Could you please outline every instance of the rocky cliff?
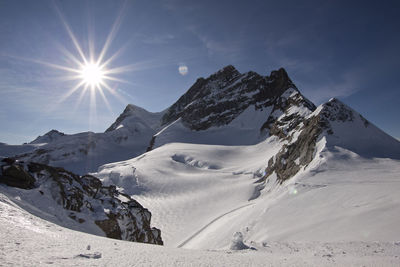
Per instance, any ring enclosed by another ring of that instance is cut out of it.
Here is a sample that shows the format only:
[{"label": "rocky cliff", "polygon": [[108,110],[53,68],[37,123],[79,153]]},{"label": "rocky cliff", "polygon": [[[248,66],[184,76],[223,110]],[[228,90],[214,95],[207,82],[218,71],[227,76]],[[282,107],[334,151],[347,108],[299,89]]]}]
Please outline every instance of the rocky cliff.
[{"label": "rocky cliff", "polygon": [[121,193],[113,185],[107,186],[103,186],[102,182],[94,176],[88,175],[79,176],[62,168],[56,168],[42,164],[30,162],[21,162],[8,158],[2,160],[0,170],[0,182],[12,187],[16,187],[24,191],[29,190],[29,192],[24,192],[20,191],[19,197],[30,199],[29,204],[46,213],[59,209],[64,209],[65,213],[60,213],[69,217],[67,218],[61,218],[61,223],[66,225],[71,224],[71,220],[75,221],[75,224],[96,225],[102,230],[107,237],[124,240],[162,245],[161,233],[159,229],[150,226],[151,213],[128,195]]}]

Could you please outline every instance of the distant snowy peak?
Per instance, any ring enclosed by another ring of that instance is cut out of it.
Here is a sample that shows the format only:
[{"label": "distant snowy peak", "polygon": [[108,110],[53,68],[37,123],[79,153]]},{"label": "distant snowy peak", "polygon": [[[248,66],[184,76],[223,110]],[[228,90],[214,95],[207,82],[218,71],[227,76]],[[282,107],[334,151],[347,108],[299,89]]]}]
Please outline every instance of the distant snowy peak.
[{"label": "distant snowy peak", "polygon": [[205,130],[214,126],[220,126],[228,124],[251,105],[254,105],[257,110],[272,105],[277,98],[290,88],[298,90],[292,82],[283,68],[276,71],[271,72],[270,76],[262,76],[254,72],[249,72],[242,74],[236,70],[233,66],[229,65],[205,79],[200,77],[190,89],[175,102],[167,111],[162,119],[162,125],[167,125],[181,118],[182,123],[187,127],[193,130]]},{"label": "distant snowy peak", "polygon": [[161,112],[153,113],[132,104],[128,104],[123,112],[119,116],[117,119],[105,132],[110,132],[117,129],[128,126],[128,127],[135,123],[139,122],[145,124],[149,127],[153,129],[159,127],[161,117],[163,113]]},{"label": "distant snowy peak", "polygon": [[337,99],[333,98],[327,102],[318,107],[316,111],[311,116],[319,116],[320,126],[324,129],[328,147],[339,146],[357,153],[365,157],[385,157],[397,159],[400,159],[400,142],[375,126],[356,111],[352,109]]},{"label": "distant snowy peak", "polygon": [[53,129],[42,136],[38,136],[35,140],[31,141],[30,144],[35,144],[50,143],[57,140],[61,137],[65,136],[65,134],[56,130]]},{"label": "distant snowy peak", "polygon": [[[154,113],[146,111],[145,109],[132,105],[128,105],[123,112],[105,133],[94,133],[88,132],[62,136],[37,148],[26,151],[27,153],[16,155],[17,153],[12,155],[3,153],[1,150],[5,150],[0,145],[0,153],[7,156],[14,156],[20,160],[31,161],[58,167],[63,167],[80,174],[96,171],[98,167],[106,163],[129,159],[137,156],[145,152],[151,140],[153,135],[157,132],[163,112]],[[44,142],[50,140],[50,137],[57,136],[56,131],[51,134],[47,134],[46,140],[42,138],[35,140],[38,142]]]},{"label": "distant snowy peak", "polygon": [[366,128],[368,126],[369,122],[359,114],[339,100],[335,98],[331,98],[329,101],[319,106],[315,113],[319,115],[323,119],[329,121],[337,121],[339,122],[354,121],[356,115],[358,115],[363,122],[364,122]]}]

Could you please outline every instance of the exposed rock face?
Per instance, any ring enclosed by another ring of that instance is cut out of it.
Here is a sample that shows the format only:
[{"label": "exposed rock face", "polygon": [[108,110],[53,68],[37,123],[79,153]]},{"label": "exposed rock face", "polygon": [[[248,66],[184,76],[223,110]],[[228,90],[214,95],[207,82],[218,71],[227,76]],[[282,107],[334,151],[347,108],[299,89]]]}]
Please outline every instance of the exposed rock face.
[{"label": "exposed rock face", "polygon": [[253,72],[249,72],[242,74],[237,71],[231,64],[206,79],[200,77],[192,87],[169,108],[162,119],[162,125],[166,125],[180,118],[185,125],[193,130],[205,130],[213,126],[220,126],[228,124],[247,108],[252,104],[258,109],[273,105],[276,99],[289,88],[293,88],[297,90],[284,69],[271,72],[270,76],[265,77]]},{"label": "exposed rock face", "polygon": [[[294,176],[299,171],[301,167],[305,167],[312,161],[314,154],[317,139],[318,139],[324,128],[323,123],[318,116],[309,119],[303,122],[301,127],[298,130],[299,134],[296,140],[283,145],[282,149],[273,157],[269,159],[268,166],[266,170],[266,174],[265,179],[275,172],[277,176],[278,181],[282,182]],[[290,136],[293,137],[294,133]]]},{"label": "exposed rock face", "polygon": [[[349,122],[353,121],[355,115],[352,110],[337,99],[332,99],[324,104],[316,111],[307,117],[299,119],[299,117],[291,115],[269,120],[270,133],[277,136],[283,140],[289,141],[283,145],[281,150],[274,156],[269,159],[268,165],[264,179],[266,179],[275,172],[277,176],[278,181],[282,182],[294,176],[301,168],[306,167],[313,160],[316,148],[316,142],[324,136],[329,136],[334,134],[334,130],[332,126],[332,122]],[[369,122],[360,115],[359,116],[363,123],[364,127],[368,127]]]},{"label": "exposed rock face", "polygon": [[55,168],[42,164],[30,162],[29,163],[13,162],[10,160],[3,160],[1,168],[2,170],[0,181],[8,185],[26,189],[37,190],[42,194],[50,195],[55,202],[63,208],[69,211],[69,217],[80,223],[91,220],[105,233],[107,237],[118,239],[163,245],[160,230],[150,227],[151,213],[128,195],[122,193],[117,190],[115,186],[103,186],[101,181],[95,177],[90,175],[79,176],[68,171],[62,168]]},{"label": "exposed rock face", "polygon": [[34,184],[36,181],[22,166],[15,164],[14,165],[15,160],[8,158],[2,160],[2,162],[6,165],[1,165],[0,182],[5,184],[9,186],[16,187],[23,189],[30,189],[34,188]]},{"label": "exposed rock face", "polygon": [[269,134],[277,136],[284,139],[290,136],[289,133],[297,127],[310,113],[316,109],[315,105],[303,96],[298,91],[293,89],[289,89],[276,100],[271,113],[261,129],[264,130],[268,130]]}]

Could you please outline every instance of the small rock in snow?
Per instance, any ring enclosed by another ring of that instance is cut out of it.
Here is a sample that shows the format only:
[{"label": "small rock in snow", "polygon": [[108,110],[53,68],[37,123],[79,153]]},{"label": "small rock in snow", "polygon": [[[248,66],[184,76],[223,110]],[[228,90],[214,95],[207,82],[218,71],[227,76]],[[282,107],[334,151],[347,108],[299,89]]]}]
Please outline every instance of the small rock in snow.
[{"label": "small rock in snow", "polygon": [[96,253],[80,254],[74,257],[77,258],[81,258],[94,259],[98,259],[102,257],[102,254],[98,252],[94,252]]},{"label": "small rock in snow", "polygon": [[230,248],[232,250],[240,250],[249,249],[249,247],[243,243],[243,234],[241,232],[237,232],[233,235],[233,239],[231,243]]}]

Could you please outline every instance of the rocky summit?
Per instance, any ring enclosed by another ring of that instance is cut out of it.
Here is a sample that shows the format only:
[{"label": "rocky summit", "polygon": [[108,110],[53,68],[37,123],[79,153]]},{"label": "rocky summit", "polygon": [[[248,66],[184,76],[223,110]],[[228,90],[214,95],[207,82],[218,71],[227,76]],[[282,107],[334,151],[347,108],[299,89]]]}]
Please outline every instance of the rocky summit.
[{"label": "rocky summit", "polygon": [[205,130],[213,126],[219,126],[228,124],[247,108],[251,105],[254,105],[256,109],[261,109],[272,105],[283,92],[290,88],[297,89],[294,85],[283,68],[276,71],[271,72],[270,76],[262,76],[252,71],[242,74],[232,66],[230,65],[207,78],[199,78],[190,89],[171,106],[164,115],[162,119],[162,125],[168,124],[180,118],[184,124],[193,130]]}]

